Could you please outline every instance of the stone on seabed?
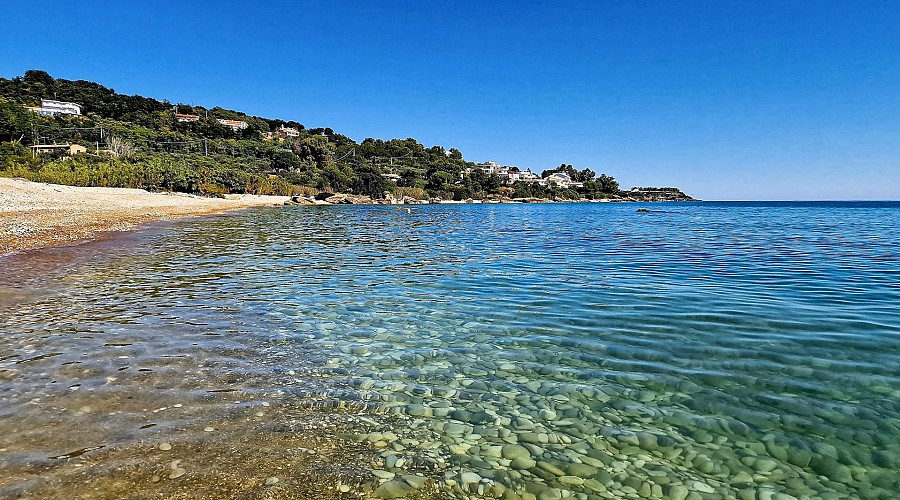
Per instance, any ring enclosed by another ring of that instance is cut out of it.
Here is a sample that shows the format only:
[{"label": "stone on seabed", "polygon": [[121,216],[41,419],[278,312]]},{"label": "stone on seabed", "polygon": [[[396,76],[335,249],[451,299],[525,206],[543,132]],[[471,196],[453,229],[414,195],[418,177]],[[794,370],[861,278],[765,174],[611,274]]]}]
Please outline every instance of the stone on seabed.
[{"label": "stone on seabed", "polygon": [[415,488],[406,482],[400,479],[395,479],[384,483],[377,488],[373,493],[376,498],[391,499],[398,498],[402,498],[409,495],[415,491]]}]

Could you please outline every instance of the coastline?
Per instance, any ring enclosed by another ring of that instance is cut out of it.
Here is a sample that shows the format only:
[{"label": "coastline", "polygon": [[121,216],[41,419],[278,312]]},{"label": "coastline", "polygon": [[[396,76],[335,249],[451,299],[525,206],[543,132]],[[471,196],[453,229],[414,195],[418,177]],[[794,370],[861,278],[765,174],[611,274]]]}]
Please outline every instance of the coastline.
[{"label": "coastline", "polygon": [[0,256],[16,252],[70,243],[95,237],[102,232],[131,230],[142,223],[171,220],[194,216],[212,215],[259,206],[281,206],[290,198],[283,196],[229,195],[224,198],[206,198],[180,193],[152,193],[141,189],[80,187],[40,183],[20,179],[0,178]]},{"label": "coastline", "polygon": [[605,198],[593,199],[584,198],[578,199],[557,199],[532,197],[524,198],[514,198],[490,195],[483,198],[470,198],[463,200],[452,200],[437,198],[418,199],[409,197],[395,198],[391,196],[375,199],[368,196],[337,193],[325,198],[310,196],[292,196],[286,204],[291,205],[370,205],[441,204],[512,204],[535,203],[590,203],[681,202],[699,202],[703,200],[691,197],[681,192],[633,191],[622,191],[617,194],[612,194]]},{"label": "coastline", "polygon": [[[358,204],[422,204],[513,203],[553,203],[553,200],[536,198],[467,200],[463,201],[396,199],[375,200],[364,196],[337,194],[324,200],[300,197],[251,195],[247,194],[227,195],[223,198],[209,198],[183,193],[155,193],[141,189],[73,186],[41,183],[18,178],[0,178],[0,256],[23,251],[73,243],[82,240],[90,240],[105,232],[130,230],[142,224],[190,217],[221,214],[226,212],[261,206]],[[619,196],[615,198],[600,200],[564,200],[571,203],[602,202],[681,201]]]}]

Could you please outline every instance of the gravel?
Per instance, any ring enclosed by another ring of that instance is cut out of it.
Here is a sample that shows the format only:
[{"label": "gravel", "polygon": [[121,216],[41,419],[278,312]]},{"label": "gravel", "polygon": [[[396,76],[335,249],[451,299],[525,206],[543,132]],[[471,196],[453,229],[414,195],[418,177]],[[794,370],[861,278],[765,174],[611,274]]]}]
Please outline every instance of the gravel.
[{"label": "gravel", "polygon": [[229,195],[226,199],[202,197],[179,193],[152,193],[138,189],[79,187],[36,183],[20,179],[0,178],[0,255],[18,251],[68,243],[94,237],[100,232],[129,230],[142,223],[193,216],[213,214],[256,206],[283,205],[289,198],[277,196]]}]

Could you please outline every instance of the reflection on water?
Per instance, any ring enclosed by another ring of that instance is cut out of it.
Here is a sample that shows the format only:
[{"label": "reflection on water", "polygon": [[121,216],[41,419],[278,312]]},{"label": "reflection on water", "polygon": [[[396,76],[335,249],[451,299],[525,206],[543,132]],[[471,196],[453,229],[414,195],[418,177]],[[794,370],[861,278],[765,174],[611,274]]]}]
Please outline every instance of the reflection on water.
[{"label": "reflection on water", "polygon": [[635,213],[634,205],[421,206],[408,213],[395,207],[305,207],[265,210],[156,228],[78,247],[30,253],[0,260],[0,451],[0,496],[63,497],[85,484],[100,498],[272,495],[282,498],[400,497],[477,498],[897,498],[900,489],[900,289],[900,207],[895,204],[705,204],[667,205],[666,213]]}]

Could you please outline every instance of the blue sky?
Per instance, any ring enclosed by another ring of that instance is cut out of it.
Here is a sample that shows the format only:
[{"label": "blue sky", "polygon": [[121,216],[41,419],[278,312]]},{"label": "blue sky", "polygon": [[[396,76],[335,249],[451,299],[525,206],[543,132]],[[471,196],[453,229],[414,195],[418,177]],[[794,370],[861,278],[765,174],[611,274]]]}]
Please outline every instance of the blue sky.
[{"label": "blue sky", "polygon": [[0,11],[0,76],[10,78],[40,68],[59,78],[93,80],[122,92],[208,106],[220,106],[272,118],[295,119],[309,127],[326,126],[355,139],[414,137],[425,144],[459,148],[470,161],[492,160],[538,171],[565,163],[615,176],[622,185],[674,185],[704,199],[900,199],[900,2],[709,1],[705,2],[520,2],[344,1],[308,2],[295,0],[258,2],[5,2]]}]

